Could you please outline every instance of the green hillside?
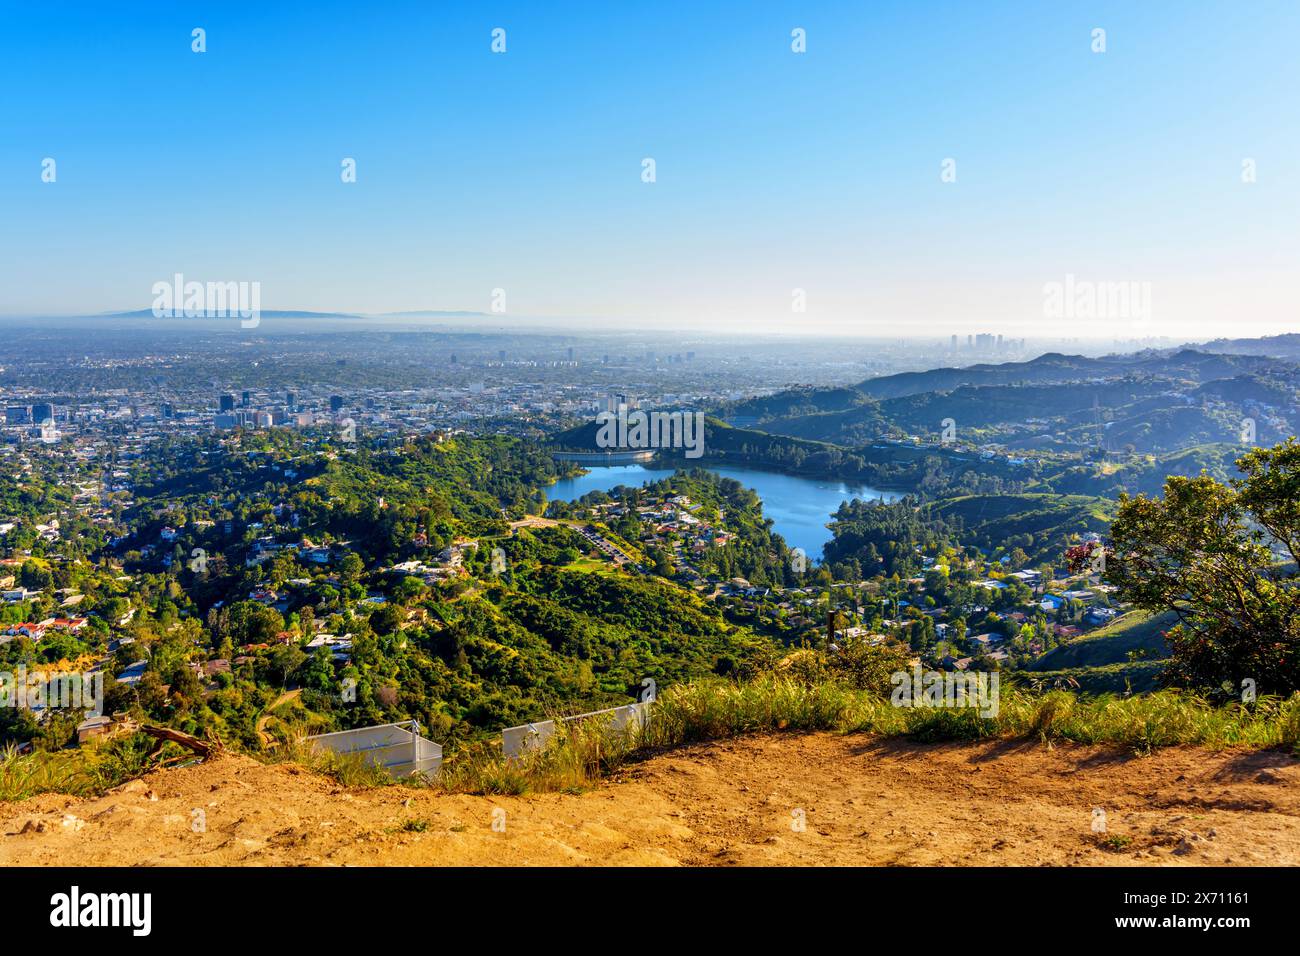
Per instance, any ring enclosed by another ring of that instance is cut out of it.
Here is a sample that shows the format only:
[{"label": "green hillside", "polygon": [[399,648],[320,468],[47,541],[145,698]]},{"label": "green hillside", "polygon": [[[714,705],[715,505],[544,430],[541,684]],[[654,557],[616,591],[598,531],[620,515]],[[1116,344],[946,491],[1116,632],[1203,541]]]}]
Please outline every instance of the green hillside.
[{"label": "green hillside", "polygon": [[1176,352],[1147,352],[1091,358],[1048,353],[1029,361],[901,373],[833,389],[800,388],[724,406],[722,414],[751,422],[756,429],[798,438],[854,446],[866,445],[880,438],[913,435],[935,438],[945,420],[956,422],[958,441],[995,444],[1026,451],[1169,453],[1193,445],[1238,440],[1244,418],[1251,418],[1261,445],[1284,440],[1291,430],[1284,413],[1291,403],[1297,371],[1292,363],[1260,356],[1214,354],[1186,349]]},{"label": "green hillside", "polygon": [[1026,669],[1033,671],[1052,671],[1086,667],[1091,668],[1129,662],[1129,652],[1138,651],[1145,652],[1149,658],[1156,659],[1166,657],[1169,651],[1161,634],[1175,623],[1173,615],[1153,615],[1143,611],[1133,611],[1119,617],[1106,626],[1079,639],[1060,646],[1042,656]]},{"label": "green hillside", "polygon": [[1031,562],[1059,561],[1065,549],[1076,536],[1088,532],[1105,533],[1115,505],[1106,499],[1077,495],[1031,494],[980,494],[941,499],[928,508],[932,515],[961,529],[960,537],[963,542],[988,550],[1000,547],[1008,551],[1020,547],[1028,554]]},{"label": "green hillside", "polygon": [[1073,494],[1115,498],[1121,493],[1155,495],[1160,493],[1167,476],[1197,477],[1203,471],[1219,481],[1240,475],[1234,461],[1246,450],[1240,443],[1212,443],[1197,445],[1177,451],[1160,454],[1131,455],[1118,462],[1110,460],[1049,466],[1042,471],[1040,483],[1031,486],[1030,490],[1049,489],[1060,494]]},{"label": "green hillside", "polygon": [[1080,668],[1019,674],[1025,684],[1044,688],[1063,687],[1086,694],[1104,694],[1149,693],[1159,689],[1159,676],[1163,669],[1162,663],[1157,661],[1127,662],[1088,668]]}]

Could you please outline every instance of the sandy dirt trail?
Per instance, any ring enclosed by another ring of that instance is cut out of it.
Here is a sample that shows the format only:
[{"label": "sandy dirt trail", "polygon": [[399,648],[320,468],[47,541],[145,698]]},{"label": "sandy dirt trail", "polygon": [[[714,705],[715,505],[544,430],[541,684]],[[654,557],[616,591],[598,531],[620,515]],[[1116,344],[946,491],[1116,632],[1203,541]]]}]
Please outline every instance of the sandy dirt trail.
[{"label": "sandy dirt trail", "polygon": [[[1300,760],[1278,752],[1214,752],[1178,747],[1143,758],[1110,749],[1007,741],[927,745],[827,734],[779,734],[689,746],[650,757],[588,793],[500,797],[449,795],[400,787],[353,791],[294,765],[265,766],[243,756],[222,756],[203,765],[156,773],[92,800],[50,794],[0,807],[0,865],[1005,865],[1210,865],[1300,864]],[[1092,832],[1096,807],[1105,810],[1106,834]]]}]

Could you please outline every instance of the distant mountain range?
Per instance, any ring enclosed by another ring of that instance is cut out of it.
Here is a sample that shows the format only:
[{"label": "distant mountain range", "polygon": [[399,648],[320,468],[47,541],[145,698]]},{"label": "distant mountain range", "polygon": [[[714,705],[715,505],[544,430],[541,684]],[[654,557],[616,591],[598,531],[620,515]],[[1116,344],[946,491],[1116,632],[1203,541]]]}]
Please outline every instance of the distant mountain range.
[{"label": "distant mountain range", "polygon": [[[491,313],[463,310],[417,310],[383,313],[321,312],[301,310],[262,310],[260,314],[262,318],[319,319],[381,319],[430,318],[464,318],[491,317]],[[112,318],[154,318],[151,308],[127,311],[102,313],[91,317]]]},{"label": "distant mountain range", "polygon": [[899,374],[864,381],[857,388],[864,394],[877,399],[888,399],[965,386],[1019,385],[1071,382],[1092,379],[1110,379],[1122,374],[1180,375],[1201,382],[1275,367],[1266,355],[1212,354],[1188,348],[1171,353],[1150,351],[1093,358],[1055,353],[1046,353],[1026,362],[978,365]]},{"label": "distant mountain range", "polygon": [[[261,310],[259,315],[263,318],[327,319],[363,319],[367,316],[353,313],[318,312],[294,310]],[[149,308],[129,311],[102,313],[87,317],[108,319],[119,318],[155,318],[153,311]]]},{"label": "distant mountain range", "polygon": [[1201,351],[1221,353],[1263,355],[1281,358],[1300,359],[1300,333],[1288,333],[1252,339],[1217,339],[1195,347]]},{"label": "distant mountain range", "polygon": [[[462,310],[413,310],[409,311],[382,313],[377,314],[367,313],[367,317],[378,318],[472,318],[476,317],[493,318],[493,314],[480,311]],[[496,318],[504,318],[504,316],[497,315]]]},{"label": "distant mountain range", "polygon": [[914,435],[935,439],[945,420],[952,419],[962,441],[995,442],[1016,449],[1076,449],[1097,445],[1109,450],[1167,452],[1199,444],[1236,441],[1248,418],[1261,441],[1277,441],[1294,432],[1300,365],[1283,357],[1185,349],[1095,357],[1049,353],[1028,361],[902,373],[865,380],[853,386],[832,388],[800,387],[736,403],[714,410],[723,419],[770,433],[851,447],[866,444],[880,437]]}]

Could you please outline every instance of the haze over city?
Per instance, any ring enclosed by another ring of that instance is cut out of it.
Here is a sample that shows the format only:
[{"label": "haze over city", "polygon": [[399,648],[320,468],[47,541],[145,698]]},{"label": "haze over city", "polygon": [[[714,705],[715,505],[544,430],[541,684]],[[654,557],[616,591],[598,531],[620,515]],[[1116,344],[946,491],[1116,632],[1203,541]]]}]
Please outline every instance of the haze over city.
[{"label": "haze over city", "polygon": [[[138,3],[129,13],[77,2],[60,18],[15,6],[2,13],[0,71],[11,89],[34,83],[40,95],[9,101],[0,153],[0,315],[88,314],[149,308],[151,285],[178,272],[202,281],[260,281],[264,309],[382,313],[417,309],[489,311],[498,288],[511,318],[581,325],[875,335],[999,332],[1109,338],[1136,334],[1131,314],[1072,320],[1044,314],[1044,284],[1066,281],[1147,283],[1151,305],[1139,333],[1184,341],[1215,336],[1228,321],[1238,335],[1283,332],[1297,301],[1298,131],[1289,92],[1300,85],[1291,43],[1300,14],[1292,2],[1227,5],[1017,3],[815,7],[738,3],[593,7],[565,15],[524,3],[455,10],[404,2],[356,16],[356,5],[329,0],[308,9]],[[201,56],[171,37],[188,36],[200,11],[207,43]],[[56,181],[41,181],[44,159],[57,161]],[[507,27],[503,52],[494,52],[492,29]],[[343,162],[354,160],[355,182],[342,182]],[[804,53],[793,52],[793,30],[804,30]]]}]

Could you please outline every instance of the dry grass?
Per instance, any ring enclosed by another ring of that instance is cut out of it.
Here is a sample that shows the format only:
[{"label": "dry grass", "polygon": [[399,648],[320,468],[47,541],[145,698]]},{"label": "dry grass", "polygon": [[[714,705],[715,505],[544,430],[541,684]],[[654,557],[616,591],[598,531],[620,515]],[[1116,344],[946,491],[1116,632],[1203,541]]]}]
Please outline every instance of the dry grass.
[{"label": "dry grass", "polygon": [[[358,756],[315,751],[301,742],[305,734],[287,733],[281,746],[257,757],[273,762],[294,762],[331,776],[346,786],[432,786],[449,793],[512,794],[543,791],[574,792],[592,787],[612,771],[652,750],[752,733],[788,730],[861,733],[926,741],[1019,738],[1119,746],[1143,754],[1168,746],[1300,750],[1300,692],[1286,699],[1265,696],[1251,705],[1215,705],[1197,695],[1167,691],[1125,698],[1109,695],[1089,697],[1057,689],[1041,693],[1003,686],[997,716],[984,719],[975,707],[896,707],[887,696],[838,684],[769,675],[744,683],[715,679],[671,687],[661,693],[645,729],[632,726],[617,733],[602,721],[561,723],[545,748],[511,761],[503,757],[499,736],[468,744],[448,753],[437,781],[397,780]],[[97,793],[145,771],[143,745],[125,737],[105,745],[25,756],[0,750],[0,799],[13,800],[48,791],[84,795]]]}]

